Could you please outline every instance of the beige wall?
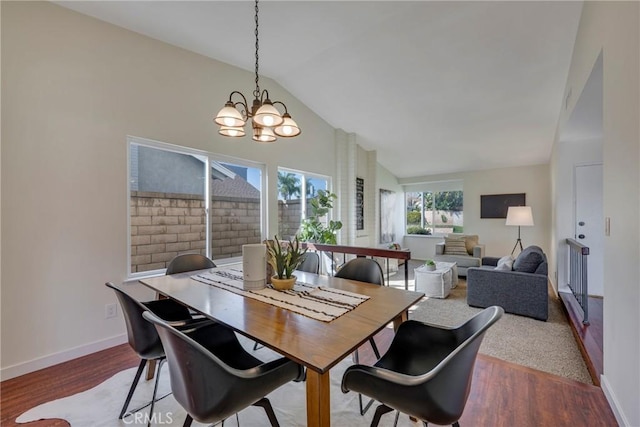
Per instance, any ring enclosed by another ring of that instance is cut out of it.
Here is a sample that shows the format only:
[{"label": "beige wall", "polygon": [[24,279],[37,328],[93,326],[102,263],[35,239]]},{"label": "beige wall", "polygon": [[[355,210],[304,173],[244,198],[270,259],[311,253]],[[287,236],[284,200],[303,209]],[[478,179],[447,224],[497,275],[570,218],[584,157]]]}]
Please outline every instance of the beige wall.
[{"label": "beige wall", "polygon": [[[537,165],[526,167],[494,169],[490,170],[399,179],[400,184],[407,184],[453,180],[462,180],[464,195],[464,234],[476,234],[480,236],[480,243],[485,244],[486,256],[502,256],[510,254],[517,239],[517,228],[505,226],[505,219],[480,219],[480,195],[492,194],[526,193],[526,204],[532,207],[535,226],[521,228],[522,245],[538,245],[548,254],[551,222],[549,169],[548,165]],[[404,241],[406,246],[412,250],[412,258],[422,259],[434,257],[435,243],[442,240],[441,238],[418,236],[405,236]]]},{"label": "beige wall", "polygon": [[303,130],[301,137],[267,146],[255,144],[248,138],[233,140],[219,136],[212,119],[234,88],[250,94],[253,88],[253,74],[76,13],[50,3],[30,2],[2,2],[2,261],[2,295],[1,320],[3,378],[23,372],[27,367],[45,366],[71,355],[78,355],[123,341],[124,326],[122,318],[104,320],[104,304],[116,302],[114,293],[103,286],[105,281],[123,282],[127,269],[127,156],[126,135],[137,136],[265,163],[268,177],[268,235],[276,234],[278,221],[277,204],[277,166],[282,166],[335,177],[334,129],[271,80],[261,79],[262,86],[269,89],[273,98],[284,101]]},{"label": "beige wall", "polygon": [[[603,389],[621,425],[638,426],[640,421],[640,321],[640,194],[638,190],[640,183],[640,131],[639,127],[640,107],[640,2],[585,2],[578,31],[565,93],[571,90],[573,94],[581,93],[599,53],[603,53],[603,178],[604,216],[611,219],[611,234],[605,238],[604,259],[604,372],[602,380]],[[562,129],[572,112],[578,97],[573,96],[568,109],[560,117],[558,129]]]}]

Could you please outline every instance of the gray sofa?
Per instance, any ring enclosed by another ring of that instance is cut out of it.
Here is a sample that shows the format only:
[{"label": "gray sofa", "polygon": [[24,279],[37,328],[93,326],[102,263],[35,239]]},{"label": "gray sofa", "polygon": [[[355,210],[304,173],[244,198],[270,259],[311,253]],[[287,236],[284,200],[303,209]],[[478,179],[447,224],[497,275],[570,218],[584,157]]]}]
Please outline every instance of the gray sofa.
[{"label": "gray sofa", "polygon": [[[492,265],[484,265],[478,268],[469,268],[467,272],[467,303],[471,306],[484,308],[494,305],[502,306],[506,312],[530,317],[540,320],[548,320],[548,267],[546,255],[539,246],[529,246],[514,260],[512,270],[504,269],[497,269]],[[496,259],[485,259],[485,263],[495,263]]]},{"label": "gray sofa", "polygon": [[455,255],[456,254],[447,254],[445,242],[436,243],[434,260],[438,262],[453,262],[457,263],[458,276],[467,276],[467,269],[470,267],[480,267],[482,258],[483,258],[485,249],[484,245],[478,243],[478,236],[453,235],[455,239],[469,240],[467,247],[467,253]]}]

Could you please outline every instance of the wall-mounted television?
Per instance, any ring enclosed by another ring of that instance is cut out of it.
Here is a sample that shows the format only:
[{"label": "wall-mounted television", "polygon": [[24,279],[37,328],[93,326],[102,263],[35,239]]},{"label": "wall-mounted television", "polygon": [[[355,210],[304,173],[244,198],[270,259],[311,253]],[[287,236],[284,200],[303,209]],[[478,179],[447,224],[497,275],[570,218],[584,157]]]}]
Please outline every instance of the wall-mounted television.
[{"label": "wall-mounted television", "polygon": [[507,218],[507,211],[509,206],[526,206],[526,193],[516,193],[514,194],[505,194],[485,195],[481,195],[481,218]]}]

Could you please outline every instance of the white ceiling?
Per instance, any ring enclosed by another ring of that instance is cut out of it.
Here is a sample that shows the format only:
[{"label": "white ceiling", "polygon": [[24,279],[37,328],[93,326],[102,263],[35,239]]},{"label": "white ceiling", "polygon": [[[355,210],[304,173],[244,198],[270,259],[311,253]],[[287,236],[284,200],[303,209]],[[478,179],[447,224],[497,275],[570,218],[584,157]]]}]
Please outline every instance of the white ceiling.
[{"label": "white ceiling", "polygon": [[[506,2],[354,1],[262,1],[260,5],[260,73],[276,81],[333,126],[357,134],[357,142],[366,150],[377,149],[379,162],[395,175],[402,178],[441,173],[546,163],[549,159],[560,111],[582,4],[575,1]],[[84,1],[55,2],[63,6],[174,45],[253,71],[254,67],[254,9],[252,1]]]}]

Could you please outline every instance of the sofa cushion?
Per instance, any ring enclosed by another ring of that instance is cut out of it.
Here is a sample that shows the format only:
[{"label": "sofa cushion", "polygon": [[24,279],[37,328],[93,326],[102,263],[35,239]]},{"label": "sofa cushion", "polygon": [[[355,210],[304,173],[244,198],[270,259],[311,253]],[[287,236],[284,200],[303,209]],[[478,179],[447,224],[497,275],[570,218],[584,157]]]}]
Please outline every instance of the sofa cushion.
[{"label": "sofa cushion", "polygon": [[446,237],[445,240],[445,246],[444,255],[462,255],[469,256],[466,248],[465,240],[458,237],[454,238]]},{"label": "sofa cushion", "polygon": [[434,259],[438,262],[448,262],[452,263],[453,262],[457,263],[458,268],[480,267],[482,261],[478,258],[471,257],[467,255],[439,255]]},{"label": "sofa cushion", "polygon": [[513,270],[518,272],[531,273],[535,273],[541,263],[545,262],[545,257],[542,249],[536,246],[529,246],[522,251],[518,256],[515,261],[513,265]]},{"label": "sofa cushion", "polygon": [[469,255],[473,256],[474,247],[479,244],[479,236],[477,235],[468,235],[470,236],[465,236],[464,241],[465,239],[465,244],[467,252]]}]

